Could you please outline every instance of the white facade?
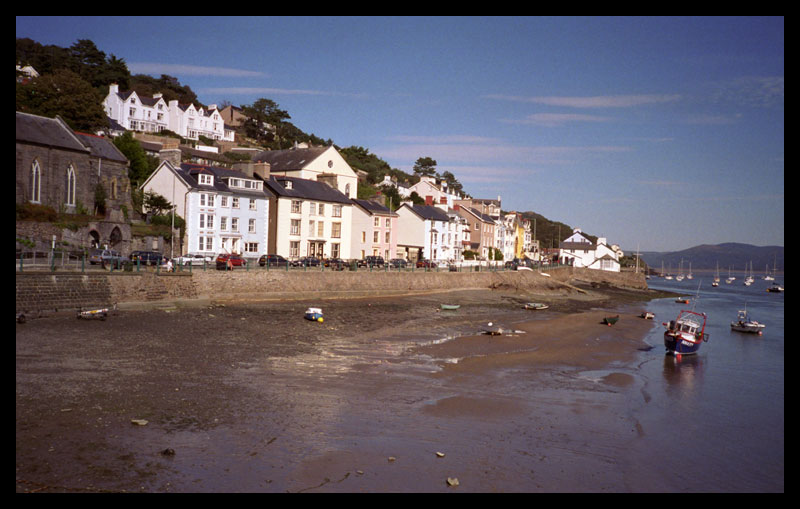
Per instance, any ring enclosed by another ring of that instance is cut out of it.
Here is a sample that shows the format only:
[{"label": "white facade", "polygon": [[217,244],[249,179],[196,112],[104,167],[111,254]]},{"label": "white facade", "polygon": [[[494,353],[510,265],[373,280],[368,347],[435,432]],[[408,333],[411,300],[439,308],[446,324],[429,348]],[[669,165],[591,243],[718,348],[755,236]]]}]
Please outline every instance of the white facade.
[{"label": "white facade", "polygon": [[405,202],[396,212],[398,216],[398,248],[419,248],[423,259],[433,261],[438,264],[453,261],[457,261],[456,256],[460,256],[460,249],[456,255],[455,245],[459,245],[462,238],[462,231],[458,226],[461,222],[451,221],[450,217],[442,210],[433,206],[410,205]]},{"label": "white facade", "polygon": [[154,173],[142,184],[142,189],[160,194],[176,206],[176,213],[185,219],[186,223],[183,251],[213,255],[220,253],[237,253],[247,257],[254,258],[267,253],[268,241],[269,193],[264,191],[263,182],[236,171],[197,165],[183,165],[177,169],[164,160]]},{"label": "white facade", "polygon": [[575,229],[572,235],[563,241],[560,246],[559,257],[563,263],[569,263],[576,267],[580,267],[617,272],[620,272],[619,256],[619,252],[611,247],[608,246],[605,238],[599,237],[596,244],[591,242],[579,229]]},{"label": "white facade", "polygon": [[157,133],[167,129],[189,139],[198,139],[201,135],[211,139],[233,141],[234,137],[233,131],[225,129],[224,120],[215,105],[211,105],[207,110],[193,105],[183,106],[179,105],[177,100],[166,102],[160,92],[152,97],[141,97],[134,91],[120,93],[118,84],[110,84],[108,93],[102,104],[107,116],[129,130]]}]

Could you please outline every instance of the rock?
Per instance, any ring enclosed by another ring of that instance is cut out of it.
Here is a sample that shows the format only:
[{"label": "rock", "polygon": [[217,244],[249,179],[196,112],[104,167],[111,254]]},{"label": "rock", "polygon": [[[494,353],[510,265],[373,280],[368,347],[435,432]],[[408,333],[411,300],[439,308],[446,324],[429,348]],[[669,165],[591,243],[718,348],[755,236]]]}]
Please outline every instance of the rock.
[{"label": "rock", "polygon": [[447,481],[448,486],[458,486],[459,484],[459,482],[457,478],[453,478],[449,477],[448,476]]}]

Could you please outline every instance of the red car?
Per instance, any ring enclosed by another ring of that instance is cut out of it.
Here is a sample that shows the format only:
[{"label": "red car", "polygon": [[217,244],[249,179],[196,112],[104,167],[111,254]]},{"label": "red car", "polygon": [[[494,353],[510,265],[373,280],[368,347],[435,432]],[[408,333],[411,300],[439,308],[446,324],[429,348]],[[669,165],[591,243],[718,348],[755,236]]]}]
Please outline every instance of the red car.
[{"label": "red car", "polygon": [[418,260],[416,264],[417,269],[418,268],[436,268],[437,264],[436,263],[429,260]]},{"label": "red car", "polygon": [[219,254],[216,260],[216,268],[219,270],[231,269],[235,267],[245,267],[247,263],[246,260],[237,254]]}]

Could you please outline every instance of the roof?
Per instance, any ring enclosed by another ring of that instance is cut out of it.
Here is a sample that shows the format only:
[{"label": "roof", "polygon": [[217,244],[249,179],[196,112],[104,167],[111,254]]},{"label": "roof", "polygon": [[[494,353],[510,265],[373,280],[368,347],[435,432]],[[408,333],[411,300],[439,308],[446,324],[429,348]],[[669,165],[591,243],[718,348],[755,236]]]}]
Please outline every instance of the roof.
[{"label": "roof", "polygon": [[330,147],[310,147],[308,148],[301,148],[281,150],[271,150],[262,152],[253,158],[253,162],[265,162],[270,163],[270,172],[280,172],[285,171],[300,170],[304,168]]},{"label": "roof", "polygon": [[[352,201],[342,192],[322,182],[294,177],[274,176],[270,176],[269,180],[265,180],[265,187],[268,187],[271,192],[281,198],[295,198],[329,202],[351,205]],[[286,187],[286,182],[291,182],[291,188]]]},{"label": "roof", "polygon": [[90,149],[92,156],[119,162],[128,165],[128,160],[113,143],[110,139],[94,135],[77,132],[75,133],[83,144]]},{"label": "roof", "polygon": [[459,208],[468,212],[476,217],[481,220],[485,222],[494,224],[494,218],[486,214],[481,213],[476,208],[460,205]]},{"label": "roof", "polygon": [[[225,181],[229,178],[239,178],[251,180],[261,180],[252,177],[240,171],[204,165],[184,163],[174,171],[193,189],[213,189],[218,192],[231,193],[266,198],[270,192],[265,184],[262,190],[254,190],[239,188],[230,188]],[[213,182],[213,186],[203,185],[199,185],[197,174],[210,174],[214,176]]]},{"label": "roof", "polygon": [[450,218],[445,211],[435,206],[427,205],[411,205],[405,204],[402,206],[407,207],[419,216],[424,220],[444,221],[446,222],[450,220]]},{"label": "roof", "polygon": [[50,118],[20,112],[16,112],[16,141],[43,145],[82,152],[89,152],[88,148],[81,143],[74,133],[60,117]]},{"label": "roof", "polygon": [[393,212],[387,207],[376,202],[371,200],[355,199],[351,199],[354,203],[365,210],[371,214],[376,214],[396,216],[397,214]]}]

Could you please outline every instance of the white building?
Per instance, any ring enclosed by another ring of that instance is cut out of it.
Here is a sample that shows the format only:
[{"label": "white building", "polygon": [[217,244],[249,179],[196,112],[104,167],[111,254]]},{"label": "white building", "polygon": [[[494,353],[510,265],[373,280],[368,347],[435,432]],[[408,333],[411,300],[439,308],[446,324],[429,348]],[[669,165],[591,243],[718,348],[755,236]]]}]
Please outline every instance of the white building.
[{"label": "white building", "polygon": [[215,255],[219,253],[237,253],[249,258],[254,258],[267,253],[268,241],[269,203],[272,194],[264,188],[263,180],[238,171],[203,165],[185,164],[175,167],[168,161],[163,161],[141,187],[145,192],[152,191],[164,197],[175,206],[175,213],[184,218],[186,225],[181,253],[173,253],[173,257],[188,252]]},{"label": "white building", "polygon": [[271,150],[265,151],[253,157],[254,163],[269,163],[269,174],[276,177],[285,176],[323,182],[344,194],[349,198],[357,198],[357,175],[336,149],[332,146],[326,147],[315,147],[295,148],[283,150]]},{"label": "white building", "polygon": [[462,235],[455,225],[462,224],[451,220],[450,216],[441,208],[430,205],[413,205],[405,203],[397,209],[398,221],[398,251],[403,250],[406,259],[413,261],[422,259],[433,261],[438,264],[453,261],[459,261],[456,258],[455,245],[461,246]]},{"label": "white building", "polygon": [[127,130],[156,133],[166,130],[172,131],[185,138],[196,140],[201,136],[216,140],[234,141],[233,129],[226,129],[223,119],[215,104],[206,109],[191,104],[187,105],[179,105],[177,100],[166,102],[160,92],[150,97],[141,96],[134,91],[120,92],[117,84],[111,84],[107,95],[102,104],[107,116]]},{"label": "white building", "polygon": [[571,264],[576,267],[582,267],[616,272],[620,272],[620,265],[619,260],[620,252],[607,245],[606,238],[599,237],[594,244],[589,238],[582,234],[581,230],[576,228],[571,236],[561,242],[559,249],[559,256],[561,263]]},{"label": "white building", "polygon": [[345,194],[325,183],[301,178],[271,175],[264,183],[274,197],[270,204],[269,241],[268,249],[270,254],[276,254],[292,259],[308,256],[323,258],[351,259],[352,215],[353,203]]}]

